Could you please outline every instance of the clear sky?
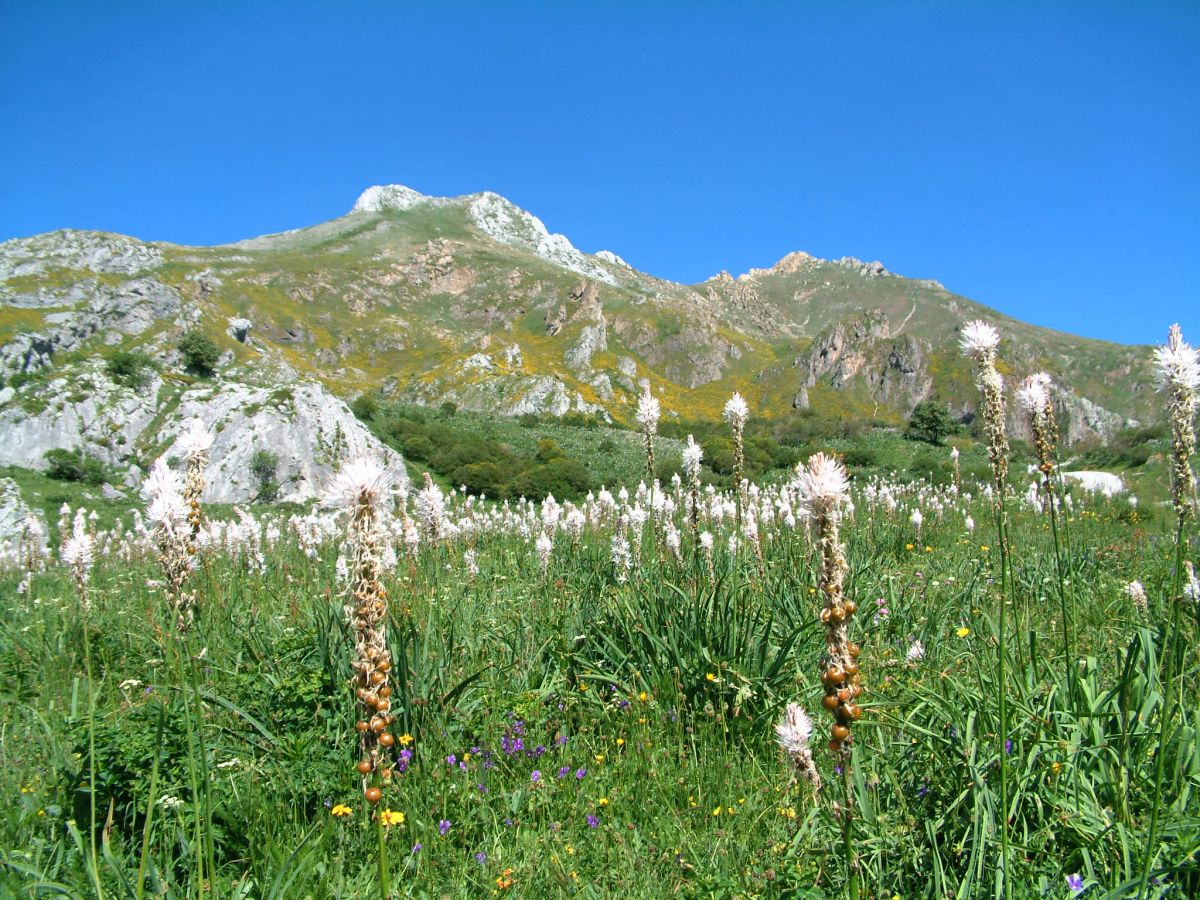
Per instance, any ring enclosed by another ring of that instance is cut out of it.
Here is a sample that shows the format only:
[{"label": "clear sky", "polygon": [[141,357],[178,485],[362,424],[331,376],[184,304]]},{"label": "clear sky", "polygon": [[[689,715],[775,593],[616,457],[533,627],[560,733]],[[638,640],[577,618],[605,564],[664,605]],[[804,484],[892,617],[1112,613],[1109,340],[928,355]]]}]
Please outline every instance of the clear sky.
[{"label": "clear sky", "polygon": [[939,279],[950,289],[1037,324],[1121,342],[1159,342],[1176,319],[1194,344],[1200,335],[1200,2],[858,3],[555,2],[483,3],[64,2],[3,0],[0,6],[0,239],[65,227],[102,229],[180,243],[211,244],[314,223],[343,214],[370,183],[400,183],[439,196],[493,189],[528,209],[587,252],[609,248],[643,271],[685,282],[770,264],[790,250],[879,260],[898,274]]}]

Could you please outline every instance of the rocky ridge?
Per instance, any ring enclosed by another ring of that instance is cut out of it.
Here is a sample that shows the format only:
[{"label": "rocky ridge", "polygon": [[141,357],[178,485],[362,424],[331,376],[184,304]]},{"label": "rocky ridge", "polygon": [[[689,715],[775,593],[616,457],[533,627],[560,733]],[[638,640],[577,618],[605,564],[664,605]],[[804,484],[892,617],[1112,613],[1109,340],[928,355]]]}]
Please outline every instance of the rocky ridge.
[{"label": "rocky ridge", "polygon": [[[962,321],[981,317],[998,324],[1007,339],[1000,355],[1014,376],[1046,368],[1058,383],[1064,430],[1072,441],[1105,434],[1133,420],[1137,399],[1151,389],[1147,349],[1088,341],[1018,323],[950,292],[935,281],[909,279],[853,257],[827,261],[799,251],[736,277],[724,272],[696,286],[674,284],[637,271],[610,250],[586,255],[531,214],[493,192],[434,198],[400,185],[378,185],[363,191],[347,214],[331,221],[219,247],[184,247],[95,232],[61,231],[0,243],[0,373],[10,384],[0,392],[0,462],[36,467],[49,447],[84,447],[133,480],[153,450],[167,451],[186,408],[222,427],[220,482],[211,497],[246,498],[253,489],[239,472],[256,445],[285,447],[280,474],[289,498],[311,497],[332,445],[383,453],[338,399],[371,390],[431,406],[446,403],[507,415],[575,412],[628,421],[644,382],[664,397],[666,410],[690,418],[715,417],[733,389],[750,399],[756,415],[777,415],[791,407],[846,408],[901,423],[918,401],[938,396],[964,419],[973,415],[975,397],[969,367],[957,352],[957,331]],[[189,328],[203,329],[223,351],[215,382],[179,381],[178,339]],[[142,391],[126,390],[105,377],[101,360],[118,349],[147,354],[159,375]]]}]

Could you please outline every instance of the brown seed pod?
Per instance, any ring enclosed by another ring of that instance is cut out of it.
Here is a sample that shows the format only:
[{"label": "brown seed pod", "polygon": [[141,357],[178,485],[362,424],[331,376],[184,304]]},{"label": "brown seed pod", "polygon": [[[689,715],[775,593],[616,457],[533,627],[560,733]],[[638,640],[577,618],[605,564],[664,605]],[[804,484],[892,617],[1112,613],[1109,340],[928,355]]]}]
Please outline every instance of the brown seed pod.
[{"label": "brown seed pod", "polygon": [[363,759],[358,762],[356,766],[357,771],[362,775],[366,775],[370,773],[372,769],[372,765],[369,760]]},{"label": "brown seed pod", "polygon": [[369,730],[369,724],[365,721],[361,720],[356,723],[356,730],[361,733],[364,733]]},{"label": "brown seed pod", "polygon": [[850,731],[848,727],[841,724],[837,724],[832,727],[831,732],[833,739],[840,742],[845,740],[850,736]]},{"label": "brown seed pod", "polygon": [[852,688],[843,688],[836,693],[836,700],[842,703],[847,703],[853,698]]},{"label": "brown seed pod", "polygon": [[385,698],[389,698],[392,694],[392,690],[390,686],[385,685],[378,690],[378,696]]},{"label": "brown seed pod", "polygon": [[825,673],[825,678],[831,683],[836,685],[844,682],[845,678],[845,673],[841,666],[835,664],[829,667]]},{"label": "brown seed pod", "polygon": [[847,675],[853,677],[859,675],[859,668],[856,662],[852,661],[847,665],[845,667],[845,671]]},{"label": "brown seed pod", "polygon": [[857,602],[851,599],[846,599],[843,604],[847,615],[853,615],[857,609]]},{"label": "brown seed pod", "polygon": [[845,707],[846,711],[852,719],[857,720],[861,718],[862,714],[862,708],[852,704]]},{"label": "brown seed pod", "polygon": [[838,695],[830,694],[822,697],[822,704],[828,711],[833,712],[838,706],[839,700]]},{"label": "brown seed pod", "polygon": [[386,713],[390,708],[390,700],[383,698],[378,698],[376,705],[377,710],[382,713]]},{"label": "brown seed pod", "polygon": [[382,799],[382,791],[377,787],[372,786],[367,788],[364,792],[364,796],[367,801],[373,805],[377,804]]},{"label": "brown seed pod", "polygon": [[850,642],[847,647],[849,654],[852,658],[857,658],[861,652],[861,648],[856,643]]},{"label": "brown seed pod", "polygon": [[384,732],[379,735],[378,741],[380,745],[386,748],[389,748],[395,744],[395,737],[389,732]]},{"label": "brown seed pod", "polygon": [[839,752],[842,748],[842,742],[838,740],[834,739],[829,741],[828,746],[829,750],[835,752]]},{"label": "brown seed pod", "polygon": [[377,686],[383,683],[386,679],[386,674],[382,671],[377,670],[371,674],[370,679],[371,686]]}]

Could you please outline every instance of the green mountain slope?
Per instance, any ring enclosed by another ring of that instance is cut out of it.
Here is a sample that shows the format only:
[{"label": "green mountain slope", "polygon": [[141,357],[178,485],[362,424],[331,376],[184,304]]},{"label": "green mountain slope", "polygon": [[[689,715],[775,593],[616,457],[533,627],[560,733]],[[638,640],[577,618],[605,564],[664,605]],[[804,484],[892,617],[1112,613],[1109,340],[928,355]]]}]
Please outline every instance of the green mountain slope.
[{"label": "green mountain slope", "polygon": [[[736,278],[723,274],[693,286],[676,284],[633,270],[612,253],[583,254],[528,213],[492,193],[435,199],[395,185],[368,189],[348,214],[330,222],[217,247],[184,247],[92,232],[60,231],[0,244],[0,370],[12,381],[43,378],[113,348],[135,349],[176,367],[175,343],[187,329],[199,326],[225,351],[219,369],[224,378],[256,383],[314,378],[342,397],[377,389],[396,399],[507,414],[580,411],[628,422],[641,384],[648,381],[670,412],[688,418],[713,418],[731,391],[740,390],[762,417],[805,405],[899,421],[923,398],[942,397],[957,413],[969,416],[974,399],[968,368],[957,354],[957,327],[979,316],[999,325],[1006,339],[1000,355],[1014,376],[1045,368],[1063,386],[1058,398],[1072,439],[1109,432],[1141,414],[1137,401],[1149,388],[1148,349],[1093,341],[1023,324],[949,292],[935,282],[907,279],[853,259],[826,261],[798,253]],[[21,402],[18,390],[0,402]]]}]

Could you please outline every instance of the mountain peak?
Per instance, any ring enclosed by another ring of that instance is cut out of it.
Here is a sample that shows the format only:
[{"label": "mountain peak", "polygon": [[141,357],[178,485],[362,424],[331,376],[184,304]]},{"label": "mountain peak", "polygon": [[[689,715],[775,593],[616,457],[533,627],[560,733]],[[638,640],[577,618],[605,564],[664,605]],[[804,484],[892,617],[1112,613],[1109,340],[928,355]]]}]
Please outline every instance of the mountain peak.
[{"label": "mountain peak", "polygon": [[430,197],[403,185],[392,184],[370,186],[360,194],[350,212],[362,211],[377,212],[387,209],[406,210],[418,205],[442,199]]}]

